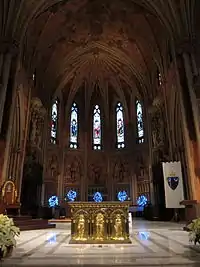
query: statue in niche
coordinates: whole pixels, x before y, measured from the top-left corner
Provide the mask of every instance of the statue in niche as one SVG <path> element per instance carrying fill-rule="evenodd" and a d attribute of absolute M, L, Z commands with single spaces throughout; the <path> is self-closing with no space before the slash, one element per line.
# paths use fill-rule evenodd
<path fill-rule="evenodd" d="M 39 147 L 43 146 L 42 145 L 42 141 L 43 129 L 44 123 L 44 119 L 41 115 L 39 116 L 38 117 L 36 122 L 36 126 L 35 139 L 35 144 Z"/>
<path fill-rule="evenodd" d="M 58 173 L 58 160 L 56 155 L 52 155 L 49 162 L 49 166 L 47 166 L 48 172 L 50 177 L 54 178 L 57 177 Z"/>
<path fill-rule="evenodd" d="M 163 130 L 164 130 L 163 126 L 163 122 L 161 116 L 161 114 L 157 113 L 152 119 L 152 139 L 153 147 L 155 148 L 162 144 L 163 142 Z"/>
<path fill-rule="evenodd" d="M 70 170 L 71 166 L 69 163 L 66 167 L 66 171 L 65 178 L 66 183 L 70 183 L 71 179 L 71 177 Z"/>
<path fill-rule="evenodd" d="M 71 183 L 75 183 L 77 180 L 76 174 L 77 175 L 76 173 L 78 172 L 78 168 L 76 167 L 74 163 L 72 163 L 70 169 L 70 179 Z"/>
<path fill-rule="evenodd" d="M 43 128 L 44 124 L 44 116 L 45 112 L 44 109 L 40 108 L 32 111 L 31 120 L 31 131 L 30 138 L 31 144 L 36 146 L 41 147 L 42 143 Z"/>
<path fill-rule="evenodd" d="M 91 176 L 93 183 L 98 185 L 99 183 L 100 185 L 101 179 L 101 168 L 98 166 L 96 166 L 92 164 L 91 167 Z"/>
<path fill-rule="evenodd" d="M 121 163 L 120 165 L 118 178 L 118 182 L 123 182 L 124 178 L 125 168 L 124 170 L 124 165 Z"/>
<path fill-rule="evenodd" d="M 123 163 L 116 163 L 114 171 L 114 176 L 117 181 L 118 183 L 119 181 L 119 183 L 124 181 L 125 175 L 125 168 Z"/>
<path fill-rule="evenodd" d="M 31 144 L 33 144 L 34 146 L 35 142 L 36 128 L 36 126 L 37 114 L 34 110 L 31 115 L 31 125 L 30 136 L 30 140 Z"/>
<path fill-rule="evenodd" d="M 66 183 L 75 183 L 79 181 L 80 179 L 80 166 L 76 159 L 73 163 L 67 165 L 65 179 L 66 177 Z"/>

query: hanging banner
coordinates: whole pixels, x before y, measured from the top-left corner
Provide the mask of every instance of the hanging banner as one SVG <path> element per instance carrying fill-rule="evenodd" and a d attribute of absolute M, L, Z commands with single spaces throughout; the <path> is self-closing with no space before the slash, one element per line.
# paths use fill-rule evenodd
<path fill-rule="evenodd" d="M 183 183 L 181 167 L 181 163 L 180 161 L 178 162 L 164 162 L 162 163 L 163 171 L 164 182 L 165 194 L 165 198 L 166 208 L 184 208 L 184 206 L 179 203 L 184 200 Z"/>

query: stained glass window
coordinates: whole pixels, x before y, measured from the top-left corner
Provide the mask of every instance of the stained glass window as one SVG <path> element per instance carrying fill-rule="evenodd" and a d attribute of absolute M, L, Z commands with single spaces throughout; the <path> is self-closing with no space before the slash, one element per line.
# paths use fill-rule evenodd
<path fill-rule="evenodd" d="M 93 149 L 96 150 L 100 150 L 101 148 L 101 118 L 100 109 L 98 105 L 97 104 L 94 108 L 93 115 Z"/>
<path fill-rule="evenodd" d="M 75 104 L 74 102 L 71 109 L 71 113 L 70 128 L 70 148 L 72 148 L 76 149 L 78 146 L 78 110 L 76 102 Z"/>
<path fill-rule="evenodd" d="M 137 123 L 137 129 L 138 141 L 139 143 L 143 143 L 144 141 L 144 129 L 143 114 L 142 105 L 140 101 L 138 100 L 136 100 L 136 107 Z"/>
<path fill-rule="evenodd" d="M 116 109 L 116 123 L 117 139 L 117 148 L 123 148 L 125 147 L 124 138 L 124 123 L 123 112 L 123 108 L 121 103 L 118 103 Z"/>
<path fill-rule="evenodd" d="M 52 106 L 51 115 L 51 143 L 55 144 L 57 143 L 57 139 L 58 123 L 58 100 L 56 99 L 53 104 Z"/>

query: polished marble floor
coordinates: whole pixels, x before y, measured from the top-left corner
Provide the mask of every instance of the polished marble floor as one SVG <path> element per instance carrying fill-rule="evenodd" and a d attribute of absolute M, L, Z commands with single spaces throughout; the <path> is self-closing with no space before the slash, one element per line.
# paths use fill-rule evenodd
<path fill-rule="evenodd" d="M 189 243 L 187 232 L 182 231 L 183 225 L 179 224 L 159 222 L 134 221 L 131 233 L 131 238 L 132 244 L 122 245 L 75 245 L 69 244 L 70 236 L 70 224 L 64 224 L 55 229 L 28 231 L 22 232 L 20 237 L 17 241 L 17 246 L 11 258 L 4 261 L 0 266 L 82 266 L 89 266 L 93 267 L 98 266 L 168 266 L 191 266 L 200 267 L 200 249 Z"/>

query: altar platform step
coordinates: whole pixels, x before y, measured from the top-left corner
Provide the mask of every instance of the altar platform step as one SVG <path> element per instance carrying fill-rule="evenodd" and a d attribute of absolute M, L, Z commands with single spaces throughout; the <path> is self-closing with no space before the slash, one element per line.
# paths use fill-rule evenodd
<path fill-rule="evenodd" d="M 21 231 L 30 230 L 35 230 L 44 229 L 55 228 L 56 226 L 57 225 L 53 223 L 49 223 L 48 220 L 40 219 L 32 219 L 32 217 L 30 216 L 14 216 L 12 217 L 15 224 L 15 225 L 19 227 Z"/>
<path fill-rule="evenodd" d="M 59 219 L 51 219 L 50 218 L 49 223 L 71 223 L 71 219 L 69 218 L 61 218 Z"/>

